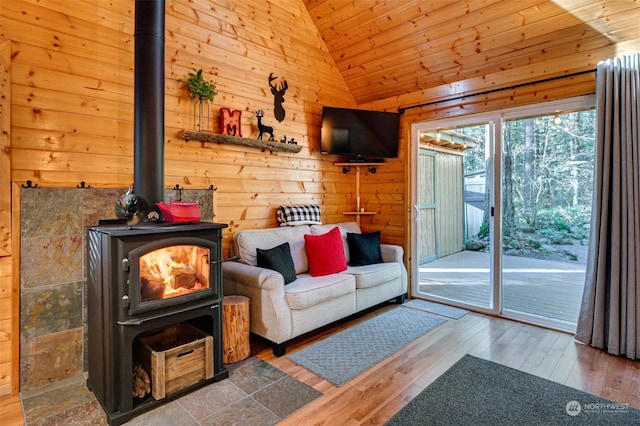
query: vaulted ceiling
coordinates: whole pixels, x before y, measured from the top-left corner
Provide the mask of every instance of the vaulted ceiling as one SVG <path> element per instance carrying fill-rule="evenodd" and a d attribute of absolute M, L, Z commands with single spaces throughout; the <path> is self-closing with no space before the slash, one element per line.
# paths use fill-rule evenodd
<path fill-rule="evenodd" d="M 640 39 L 640 5 L 638 1 L 586 0 L 507 0 L 303 0 L 357 103 L 362 104 L 415 92 L 430 90 L 433 96 L 473 92 L 559 76 L 592 69 L 612 51 L 611 46 Z"/>

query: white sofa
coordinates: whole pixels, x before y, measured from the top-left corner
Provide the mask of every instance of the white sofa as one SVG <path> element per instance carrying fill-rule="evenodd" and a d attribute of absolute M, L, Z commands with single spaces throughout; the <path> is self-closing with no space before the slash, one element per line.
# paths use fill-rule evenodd
<path fill-rule="evenodd" d="M 281 356 L 285 354 L 287 341 L 308 332 L 368 308 L 395 298 L 397 303 L 404 303 L 407 291 L 407 274 L 403 261 L 403 250 L 400 246 L 380 244 L 380 252 L 383 262 L 361 266 L 348 266 L 345 271 L 322 276 L 310 275 L 307 253 L 305 249 L 305 235 L 323 235 L 337 226 L 340 230 L 347 264 L 350 260 L 347 233 L 361 234 L 361 230 L 357 222 L 347 222 L 339 224 L 319 225 L 304 225 L 266 229 L 237 231 L 233 236 L 233 254 L 239 257 L 238 261 L 224 262 L 223 267 L 224 295 L 238 294 L 250 297 L 250 331 L 272 342 L 274 355 Z M 284 274 L 257 266 L 257 249 L 270 249 L 288 241 L 295 270 L 295 281 L 285 285 Z"/>

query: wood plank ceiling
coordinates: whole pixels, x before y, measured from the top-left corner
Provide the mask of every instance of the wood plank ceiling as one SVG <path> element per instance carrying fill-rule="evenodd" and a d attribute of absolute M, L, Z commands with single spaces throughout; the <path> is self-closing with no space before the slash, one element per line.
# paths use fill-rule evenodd
<path fill-rule="evenodd" d="M 356 101 L 359 105 L 429 89 L 445 98 L 450 94 L 471 93 L 594 69 L 597 62 L 605 58 L 594 57 L 592 51 L 640 38 L 640 6 L 638 1 L 620 0 L 557 0 L 553 1 L 531 0 L 514 1 L 492 0 L 303 0 Z"/>

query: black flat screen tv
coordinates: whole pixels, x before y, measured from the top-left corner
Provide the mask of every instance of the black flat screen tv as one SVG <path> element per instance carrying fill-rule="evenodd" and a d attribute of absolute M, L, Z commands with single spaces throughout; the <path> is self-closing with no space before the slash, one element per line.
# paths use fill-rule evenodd
<path fill-rule="evenodd" d="M 387 158 L 398 158 L 398 140 L 400 117 L 399 113 L 373 111 L 323 106 L 322 115 L 321 140 L 321 153 L 346 156 L 355 161 L 380 160 Z"/>

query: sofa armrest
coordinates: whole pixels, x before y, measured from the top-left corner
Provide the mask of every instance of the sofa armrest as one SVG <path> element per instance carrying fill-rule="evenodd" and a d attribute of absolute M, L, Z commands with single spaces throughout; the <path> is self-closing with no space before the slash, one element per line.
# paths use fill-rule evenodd
<path fill-rule="evenodd" d="M 284 277 L 278 272 L 268 269 L 237 262 L 227 262 L 223 264 L 223 280 L 225 280 L 237 283 L 241 283 L 247 286 L 269 291 L 284 291 Z"/>
<path fill-rule="evenodd" d="M 291 310 L 287 301 L 284 286 L 284 277 L 279 272 L 238 262 L 224 262 L 223 267 L 223 295 L 237 294 L 249 297 L 250 301 L 250 322 L 251 332 L 261 336 L 277 344 L 281 344 L 292 338 L 292 329 Z"/>
<path fill-rule="evenodd" d="M 384 262 L 398 262 L 401 266 L 401 282 L 402 288 L 403 293 L 406 293 L 408 288 L 408 274 L 404 264 L 403 257 L 404 251 L 401 246 L 386 244 L 381 244 L 381 255 Z"/>
<path fill-rule="evenodd" d="M 403 249 L 401 246 L 386 244 L 381 244 L 380 246 L 383 262 L 396 262 L 403 263 Z"/>

